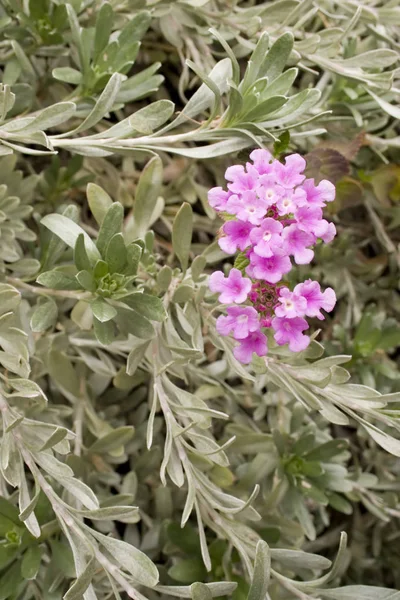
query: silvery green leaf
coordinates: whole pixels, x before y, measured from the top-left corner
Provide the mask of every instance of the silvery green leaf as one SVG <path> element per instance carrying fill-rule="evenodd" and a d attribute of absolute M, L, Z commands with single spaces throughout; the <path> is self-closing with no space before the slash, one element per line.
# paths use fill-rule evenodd
<path fill-rule="evenodd" d="M 76 85 L 80 84 L 82 80 L 82 74 L 77 70 L 73 68 L 69 67 L 58 67 L 52 70 L 52 76 L 57 80 Z"/>
<path fill-rule="evenodd" d="M 54 127 L 70 119 L 76 111 L 76 105 L 72 102 L 61 102 L 48 107 L 39 112 L 35 118 L 26 125 L 17 129 L 24 137 L 32 133 Z M 18 123 L 18 119 L 12 123 L 14 123 L 14 124 Z M 15 125 L 13 130 L 16 131 Z M 5 130 L 7 130 L 7 126 L 5 126 Z"/>
<path fill-rule="evenodd" d="M 37 281 L 40 284 L 51 289 L 68 290 L 81 290 L 81 287 L 75 278 L 60 271 L 54 270 L 42 273 L 38 276 Z"/>
<path fill-rule="evenodd" d="M 267 543 L 261 540 L 257 544 L 256 553 L 253 576 L 247 597 L 247 600 L 266 600 L 270 578 L 271 555 L 269 547 Z"/>
<path fill-rule="evenodd" d="M 81 600 L 84 596 L 84 594 L 87 590 L 96 572 L 97 568 L 97 564 L 95 558 L 92 556 L 82 572 L 63 597 L 63 600 Z"/>
<path fill-rule="evenodd" d="M 127 260 L 127 251 L 122 233 L 117 233 L 112 236 L 107 246 L 106 251 L 105 258 L 109 268 L 110 273 L 122 273 L 126 264 Z"/>
<path fill-rule="evenodd" d="M 111 506 L 109 507 L 103 507 L 92 510 L 83 510 L 71 509 L 73 513 L 74 513 L 87 519 L 94 520 L 115 520 L 127 523 L 135 523 L 140 520 L 139 508 L 132 506 Z"/>
<path fill-rule="evenodd" d="M 81 502 L 89 511 L 93 510 L 97 510 L 99 507 L 99 503 L 97 498 L 92 490 L 84 483 L 78 479 L 71 476 L 62 476 L 61 479 L 58 479 L 60 484 L 71 494 Z M 58 478 L 53 475 L 56 479 Z"/>
<path fill-rule="evenodd" d="M 19 498 L 20 518 L 25 524 L 30 533 L 36 538 L 40 537 L 41 533 L 40 527 L 37 519 L 33 511 L 37 501 L 39 493 L 36 493 L 32 501 L 30 497 L 25 476 L 23 473 L 19 485 Z"/>
<path fill-rule="evenodd" d="M 67 397 L 73 399 L 73 401 L 80 398 L 80 386 L 78 377 L 72 364 L 68 357 L 63 353 L 56 350 L 52 350 L 49 355 L 49 374 Z"/>
<path fill-rule="evenodd" d="M 75 134 L 91 128 L 108 114 L 113 107 L 122 82 L 125 77 L 118 73 L 114 73 L 111 77 L 95 105 L 86 118 L 78 127 L 68 134 L 69 136 L 71 133 Z"/>
<path fill-rule="evenodd" d="M 211 593 L 213 598 L 223 596 L 230 596 L 234 592 L 237 587 L 237 583 L 233 582 L 217 582 L 205 584 Z M 185 598 L 191 598 L 191 586 L 172 586 L 158 585 L 156 588 L 157 591 L 161 593 L 169 596 Z"/>
<path fill-rule="evenodd" d="M 355 585 L 351 586 L 346 586 L 338 588 L 334 588 L 327 590 L 316 590 L 324 600 L 353 600 L 357 597 L 357 600 L 400 600 L 400 592 L 393 589 L 372 586 Z"/>
<path fill-rule="evenodd" d="M 264 59 L 261 65 L 258 73 L 258 77 L 268 77 L 270 81 L 272 81 L 281 74 L 285 66 L 292 51 L 294 40 L 292 33 L 287 32 L 283 34 L 274 42 Z"/>
<path fill-rule="evenodd" d="M 209 600 L 213 597 L 211 592 L 207 586 L 205 584 L 201 583 L 195 583 L 190 586 L 192 600 Z"/>
<path fill-rule="evenodd" d="M 184 203 L 179 210 L 173 222 L 172 239 L 173 249 L 179 260 L 183 271 L 185 272 L 188 266 L 190 247 L 192 239 L 193 225 L 193 212 L 190 204 Z"/>
<path fill-rule="evenodd" d="M 90 530 L 92 534 L 96 539 L 107 551 L 114 560 L 125 570 L 131 575 L 134 581 L 147 587 L 154 588 L 157 584 L 159 580 L 158 570 L 152 561 L 142 552 L 130 544 L 120 540 L 103 535 L 94 530 Z"/>
<path fill-rule="evenodd" d="M 159 100 L 137 111 L 129 117 L 129 125 L 136 131 L 143 134 L 148 135 L 152 133 L 164 124 L 172 115 L 176 106 L 170 100 Z"/>
<path fill-rule="evenodd" d="M 58 444 L 68 435 L 68 430 L 64 428 L 61 427 L 57 427 L 52 434 L 45 443 L 40 449 L 42 451 L 55 447 Z"/>
<path fill-rule="evenodd" d="M 48 297 L 44 299 L 39 299 L 32 315 L 30 323 L 32 331 L 37 332 L 41 332 L 54 326 L 56 322 L 58 315 L 58 310 L 57 305 L 52 298 Z"/>
<path fill-rule="evenodd" d="M 123 302 L 140 314 L 152 321 L 158 321 L 160 322 L 164 320 L 166 316 L 166 312 L 162 300 L 156 296 L 144 293 L 133 293 L 123 299 Z"/>
<path fill-rule="evenodd" d="M 102 256 L 104 256 L 109 242 L 114 235 L 120 233 L 122 228 L 124 214 L 124 210 L 121 204 L 116 202 L 111 205 L 104 216 L 97 239 L 96 245 Z"/>
<path fill-rule="evenodd" d="M 112 320 L 117 314 L 117 310 L 111 305 L 107 303 L 104 299 L 98 297 L 90 304 L 94 317 L 95 315 L 96 319 L 102 323 Z"/>
<path fill-rule="evenodd" d="M 155 335 L 155 331 L 153 326 L 149 320 L 132 309 L 124 309 L 119 306 L 115 320 L 118 325 L 119 329 L 125 333 L 129 333 L 141 339 L 152 339 Z"/>
<path fill-rule="evenodd" d="M 86 192 L 89 205 L 91 211 L 99 226 L 101 226 L 104 218 L 107 212 L 113 203 L 109 195 L 99 186 L 93 183 L 89 183 Z"/>
<path fill-rule="evenodd" d="M 79 235 L 83 235 L 85 243 L 86 252 L 91 260 L 95 261 L 101 258 L 100 254 L 95 244 L 84 230 L 70 219 L 60 214 L 53 213 L 47 215 L 41 220 L 41 224 L 46 227 L 66 243 L 69 247 L 74 248 Z"/>
<path fill-rule="evenodd" d="M 318 555 L 296 550 L 282 549 L 276 548 L 271 550 L 271 555 L 272 559 L 277 561 L 288 567 L 288 568 L 299 569 L 305 568 L 313 570 L 322 570 L 327 569 L 332 565 L 331 561 L 324 557 Z"/>
<path fill-rule="evenodd" d="M 42 558 L 42 553 L 40 547 L 31 546 L 31 547 L 27 549 L 23 556 L 21 567 L 21 573 L 25 580 L 34 580 L 37 576 Z"/>
<path fill-rule="evenodd" d="M 97 440 L 90 446 L 88 450 L 93 453 L 104 453 L 111 452 L 122 447 L 129 442 L 132 438 L 134 434 L 134 428 L 131 426 L 124 426 L 126 427 L 121 427 L 110 432 L 105 435 Z"/>
<path fill-rule="evenodd" d="M 158 157 L 154 157 L 148 163 L 141 174 L 138 185 L 136 190 L 135 201 L 133 212 L 133 225 L 125 232 L 125 236 L 132 241 L 136 238 L 143 238 L 151 223 L 151 218 L 157 202 L 161 189 L 163 168 L 161 159 Z"/>

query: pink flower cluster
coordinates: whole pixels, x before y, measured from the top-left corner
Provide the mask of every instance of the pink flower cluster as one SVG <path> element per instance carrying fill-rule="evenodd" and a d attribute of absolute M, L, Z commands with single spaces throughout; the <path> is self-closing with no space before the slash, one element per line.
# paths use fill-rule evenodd
<path fill-rule="evenodd" d="M 209 284 L 211 291 L 220 293 L 219 299 L 222 304 L 234 304 L 227 307 L 227 316 L 221 315 L 217 320 L 217 331 L 223 336 L 232 335 L 239 342 L 234 351 L 235 357 L 243 363 L 250 363 L 254 351 L 259 357 L 267 354 L 267 338 L 262 329 L 270 326 L 274 331 L 274 338 L 279 345 L 288 344 L 290 349 L 295 352 L 305 350 L 311 339 L 303 333 L 309 326 L 305 317 L 324 319 L 321 309 L 330 312 L 336 303 L 335 292 L 330 288 L 322 292 L 317 281 L 308 280 L 299 284 L 291 292 L 281 281 L 292 268 L 291 256 L 296 264 L 309 264 L 315 255 L 312 248 L 320 238 L 325 243 L 331 242 L 336 233 L 335 226 L 324 219 L 322 210 L 324 206 L 335 198 L 335 187 L 330 181 L 323 180 L 316 186 L 313 179 L 306 179 L 303 173 L 306 165 L 305 161 L 298 153 L 286 157 L 285 164 L 273 159 L 267 150 L 257 149 L 250 154 L 251 163 L 229 167 L 225 175 L 228 182 L 227 191 L 219 187 L 211 189 L 208 196 L 210 205 L 227 219 L 222 229 L 219 245 L 227 254 L 234 254 L 238 251 L 244 252 L 249 262 L 246 271 L 247 277 L 243 276 L 240 270 L 232 268 L 227 278 L 222 272 L 216 272 L 211 275 Z"/>

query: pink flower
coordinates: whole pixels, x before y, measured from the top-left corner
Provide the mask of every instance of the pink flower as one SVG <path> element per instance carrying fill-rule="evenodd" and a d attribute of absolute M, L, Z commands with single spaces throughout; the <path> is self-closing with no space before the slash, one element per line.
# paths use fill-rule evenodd
<path fill-rule="evenodd" d="M 240 196 L 236 195 L 231 196 L 227 203 L 227 212 L 236 215 L 238 219 L 246 222 L 248 221 L 255 225 L 259 224 L 266 213 L 267 209 L 266 202 L 258 197 L 255 192 L 247 191 Z"/>
<path fill-rule="evenodd" d="M 246 300 L 251 289 L 251 281 L 243 276 L 240 270 L 232 268 L 229 273 L 228 277 L 225 278 L 222 271 L 217 271 L 212 274 L 209 279 L 209 287 L 212 292 L 220 292 L 219 301 L 224 304 L 236 303 L 241 304 Z"/>
<path fill-rule="evenodd" d="M 305 315 L 311 317 L 316 317 L 321 320 L 325 318 L 321 311 L 323 309 L 328 312 L 332 311 L 336 303 L 336 296 L 334 291 L 332 288 L 328 288 L 322 293 L 319 283 L 310 279 L 294 287 L 294 293 L 300 295 L 305 298 L 307 304 L 306 306 Z"/>
<path fill-rule="evenodd" d="M 246 172 L 245 168 L 241 165 L 235 165 L 228 168 L 225 173 L 225 180 L 232 182 L 228 184 L 229 190 L 235 194 L 241 194 L 247 191 L 252 190 L 255 188 L 257 182 L 258 174 L 255 170 L 250 173 Z"/>
<path fill-rule="evenodd" d="M 285 188 L 291 189 L 302 183 L 306 176 L 302 174 L 306 166 L 306 161 L 298 154 L 293 154 L 286 157 L 284 165 L 278 161 L 275 161 L 274 166 L 274 171 L 276 175 L 276 182 L 280 185 Z"/>
<path fill-rule="evenodd" d="M 283 192 L 277 200 L 276 205 L 278 210 L 278 214 L 281 216 L 287 215 L 295 212 L 298 208 L 305 205 L 306 201 L 306 194 L 301 188 L 297 188 L 294 190 L 285 189 L 281 188 Z"/>
<path fill-rule="evenodd" d="M 230 192 L 226 191 L 221 187 L 213 187 L 208 192 L 208 201 L 211 207 L 218 211 L 225 211 L 227 201 L 232 194 Z"/>
<path fill-rule="evenodd" d="M 279 302 L 282 303 L 275 308 L 275 313 L 277 317 L 288 317 L 286 318 L 302 317 L 305 315 L 307 306 L 307 301 L 304 297 L 299 294 L 292 292 L 287 288 L 285 287 L 281 289 L 279 297 Z"/>
<path fill-rule="evenodd" d="M 322 209 L 316 206 L 301 206 L 296 212 L 295 218 L 301 230 L 314 234 L 318 238 L 326 234 L 329 228 L 329 223 L 322 218 Z"/>
<path fill-rule="evenodd" d="M 260 331 L 254 331 L 249 334 L 245 339 L 241 340 L 239 345 L 233 349 L 233 353 L 236 359 L 245 364 L 251 363 L 253 352 L 260 356 L 265 356 L 268 350 L 267 343 L 267 339 L 265 335 Z"/>
<path fill-rule="evenodd" d="M 300 229 L 297 224 L 292 224 L 284 228 L 282 236 L 284 243 L 284 248 L 287 253 L 294 256 L 294 259 L 297 264 L 309 264 L 314 256 L 313 250 L 307 248 L 315 243 L 316 239 L 314 235 Z"/>
<path fill-rule="evenodd" d="M 253 228 L 253 227 L 249 222 L 237 221 L 227 221 L 222 228 L 225 236 L 219 239 L 219 245 L 222 250 L 228 254 L 234 254 L 237 249 L 244 251 L 250 244 L 250 234 Z"/>
<path fill-rule="evenodd" d="M 322 240 L 326 243 L 327 243 L 331 242 L 334 238 L 336 234 L 336 228 L 334 224 L 330 222 L 325 232 L 320 236 Z"/>
<path fill-rule="evenodd" d="M 281 234 L 283 227 L 281 223 L 272 218 L 267 218 L 262 221 L 260 226 L 256 228 L 253 228 L 250 234 L 250 239 L 253 244 L 255 244 L 254 251 L 258 256 L 267 257 L 271 257 L 274 253 L 274 248 L 282 246 L 282 241 Z"/>
<path fill-rule="evenodd" d="M 273 157 L 271 153 L 267 150 L 263 149 L 255 149 L 250 155 L 250 159 L 253 161 L 254 167 L 257 171 L 259 175 L 263 175 L 272 172 L 273 166 L 271 162 Z"/>
<path fill-rule="evenodd" d="M 267 207 L 271 207 L 273 205 L 285 194 L 286 190 L 282 187 L 276 184 L 276 180 L 274 174 L 266 174 L 259 177 L 259 182 L 257 188 L 257 193 L 259 197 L 265 201 Z"/>
<path fill-rule="evenodd" d="M 253 252 L 250 255 L 250 264 L 245 271 L 252 277 L 258 279 L 267 281 L 269 283 L 276 283 L 281 280 L 283 275 L 287 273 L 291 270 L 291 262 L 288 256 L 283 253 L 283 251 L 277 248 L 274 255 L 267 258 L 259 256 Z"/>
<path fill-rule="evenodd" d="M 325 206 L 326 202 L 332 202 L 335 198 L 335 186 L 331 182 L 327 180 L 322 180 L 316 187 L 314 179 L 307 179 L 302 183 L 302 188 L 306 193 L 307 199 L 307 203 L 316 206 L 321 207 Z"/>
<path fill-rule="evenodd" d="M 258 312 L 252 307 L 247 306 L 241 307 L 237 306 L 227 307 L 227 316 L 220 315 L 216 322 L 216 328 L 218 333 L 224 336 L 228 336 L 232 332 L 235 339 L 240 340 L 248 337 L 250 333 L 260 330 L 260 324 Z"/>
<path fill-rule="evenodd" d="M 310 344 L 310 338 L 302 333 L 304 330 L 308 329 L 309 325 L 305 319 L 300 317 L 291 318 L 281 317 L 275 317 L 272 321 L 272 326 L 275 331 L 274 338 L 278 345 L 283 345 L 288 343 L 290 351 L 297 352 L 304 350 Z"/>

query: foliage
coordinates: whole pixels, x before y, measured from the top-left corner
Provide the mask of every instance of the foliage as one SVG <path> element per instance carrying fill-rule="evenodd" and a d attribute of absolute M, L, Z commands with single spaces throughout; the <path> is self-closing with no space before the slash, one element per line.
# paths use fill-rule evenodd
<path fill-rule="evenodd" d="M 399 254 L 399 138 L 396 132 L 400 9 L 395 1 L 372 0 L 357 7 L 351 0 L 276 0 L 272 2 L 197 0 L 114 0 L 106 3 L 93 0 L 0 0 L 0 314 L 0 407 L 2 418 L 0 461 L 0 597 L 4 599 L 84 600 L 229 597 L 235 600 L 384 599 L 400 597 L 398 569 L 399 467 L 399 387 L 396 353 L 400 337 L 398 288 Z M 295 355 L 270 340 L 268 360 L 255 359 L 248 369 L 234 359 L 231 341 L 215 333 L 216 298 L 208 290 L 208 276 L 216 266 L 229 267 L 215 240 L 222 223 L 207 203 L 207 189 L 221 184 L 226 166 L 248 158 L 249 149 L 265 145 L 279 158 L 292 149 L 305 155 L 309 177 L 331 179 L 338 195 L 327 211 L 339 231 L 334 244 L 317 248 L 314 264 L 293 268 L 291 284 L 310 277 L 334 288 L 340 302 L 306 351 Z"/>

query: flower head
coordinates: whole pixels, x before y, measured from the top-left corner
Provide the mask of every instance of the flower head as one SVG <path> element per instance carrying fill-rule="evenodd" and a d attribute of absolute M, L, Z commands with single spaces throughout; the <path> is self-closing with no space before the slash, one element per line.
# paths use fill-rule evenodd
<path fill-rule="evenodd" d="M 311 233 L 301 230 L 297 224 L 292 224 L 284 228 L 282 235 L 285 250 L 288 254 L 293 255 L 294 259 L 297 264 L 309 264 L 314 256 L 314 251 L 308 248 L 308 247 L 314 244 L 317 238 Z"/>
<path fill-rule="evenodd" d="M 253 251 L 250 255 L 250 264 L 245 271 L 252 277 L 266 281 L 269 283 L 276 283 L 281 280 L 283 275 L 287 273 L 291 270 L 291 262 L 288 256 L 277 248 L 274 255 L 266 258 L 259 256 Z"/>
<path fill-rule="evenodd" d="M 268 350 L 267 343 L 267 339 L 265 335 L 260 331 L 254 331 L 248 335 L 245 339 L 241 340 L 238 346 L 234 348 L 233 353 L 236 359 L 245 364 L 251 363 L 253 353 L 255 353 L 259 356 L 265 356 Z"/>
<path fill-rule="evenodd" d="M 291 189 L 302 183 L 306 176 L 302 174 L 306 166 L 305 160 L 298 154 L 293 154 L 286 157 L 284 165 L 278 161 L 275 161 L 274 166 L 274 171 L 276 176 L 276 180 L 278 184 L 285 188 Z"/>
<path fill-rule="evenodd" d="M 253 307 L 247 306 L 231 306 L 227 308 L 227 316 L 220 315 L 216 322 L 216 326 L 217 332 L 224 336 L 230 335 L 233 331 L 233 337 L 238 340 L 244 339 L 251 333 L 260 330 L 260 322 L 258 312 Z"/>
<path fill-rule="evenodd" d="M 297 352 L 304 350 L 310 344 L 310 337 L 301 333 L 310 327 L 304 318 L 298 317 L 293 318 L 281 317 L 275 317 L 272 321 L 272 327 L 275 331 L 274 338 L 278 345 L 283 345 L 288 343 L 290 351 Z"/>
<path fill-rule="evenodd" d="M 310 317 L 316 317 L 321 320 L 325 318 L 321 312 L 321 308 L 328 312 L 332 311 L 336 303 L 336 296 L 334 291 L 332 288 L 328 288 L 322 293 L 319 283 L 310 279 L 294 287 L 294 293 L 303 297 L 306 301 L 306 308 L 304 314 Z"/>
<path fill-rule="evenodd" d="M 283 225 L 278 221 L 272 218 L 266 218 L 261 223 L 259 227 L 253 228 L 250 234 L 250 241 L 254 244 L 254 252 L 258 255 L 264 257 L 271 257 L 274 253 L 274 249 L 281 247 L 283 241 L 281 235 L 280 235 L 283 229 Z"/>
<path fill-rule="evenodd" d="M 219 239 L 219 245 L 222 250 L 228 254 L 234 254 L 238 249 L 244 251 L 250 244 L 250 235 L 253 229 L 253 225 L 251 223 L 238 220 L 239 221 L 228 221 L 223 225 L 222 230 L 225 235 Z"/>
<path fill-rule="evenodd" d="M 226 180 L 230 182 L 227 187 L 234 194 L 241 194 L 247 191 L 253 190 L 257 183 L 257 178 L 258 174 L 255 170 L 252 172 L 247 172 L 243 166 L 239 165 L 235 165 L 230 167 L 226 170 L 225 175 Z"/>
<path fill-rule="evenodd" d="M 238 269 L 232 268 L 229 273 L 228 277 L 225 278 L 222 271 L 216 271 L 210 276 L 209 283 L 210 290 L 213 292 L 220 292 L 219 301 L 225 304 L 235 303 L 240 304 L 246 300 L 251 289 L 251 281 L 247 278 L 243 277 L 242 273 Z"/>
<path fill-rule="evenodd" d="M 257 196 L 257 194 L 253 191 L 247 191 L 240 195 L 241 196 L 235 194 L 230 197 L 227 203 L 226 208 L 229 213 L 236 215 L 239 220 L 246 222 L 248 221 L 257 226 L 262 220 L 266 213 L 268 207 L 265 201 Z"/>
<path fill-rule="evenodd" d="M 314 179 L 307 179 L 302 183 L 302 188 L 306 194 L 307 203 L 314 206 L 323 207 L 325 206 L 326 202 L 332 202 L 335 198 L 335 186 L 331 182 L 327 180 L 322 180 L 316 187 Z"/>
<path fill-rule="evenodd" d="M 279 300 L 280 304 L 275 308 L 275 314 L 279 317 L 288 317 L 286 318 L 302 317 L 306 314 L 307 302 L 305 298 L 299 294 L 292 292 L 287 288 L 282 288 L 280 291 Z"/>
<path fill-rule="evenodd" d="M 218 211 L 223 211 L 226 209 L 226 205 L 227 201 L 232 194 L 230 192 L 226 191 L 221 187 L 214 187 L 208 191 L 208 200 L 211 207 Z"/>

